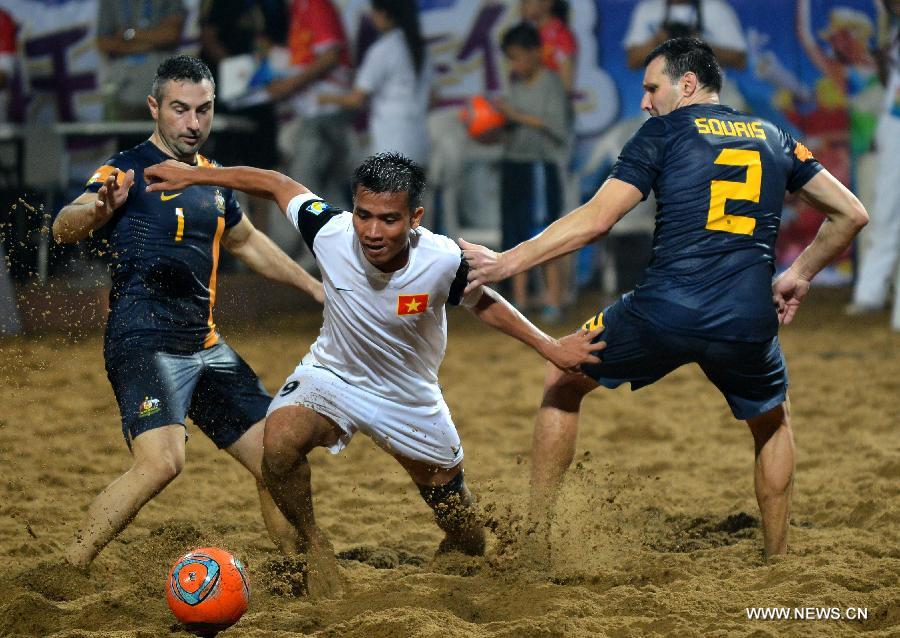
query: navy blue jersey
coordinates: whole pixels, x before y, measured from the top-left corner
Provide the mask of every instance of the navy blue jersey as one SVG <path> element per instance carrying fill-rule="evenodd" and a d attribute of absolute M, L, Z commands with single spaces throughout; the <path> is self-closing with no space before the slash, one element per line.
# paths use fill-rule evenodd
<path fill-rule="evenodd" d="M 774 251 L 785 191 L 796 191 L 823 168 L 806 148 L 774 124 L 721 105 L 691 105 L 647 121 L 625 146 L 610 175 L 637 187 L 646 198 L 652 188 L 658 202 L 652 256 L 643 282 L 625 298 L 626 308 L 655 325 L 686 334 L 728 341 L 765 341 L 777 334 L 777 315 L 772 300 L 771 283 L 774 272 Z"/>
<path fill-rule="evenodd" d="M 172 158 L 147 141 L 114 156 L 94 173 L 87 184 L 86 191 L 97 192 L 114 167 L 121 171 L 134 170 L 134 183 L 125 202 L 109 221 L 112 285 L 106 335 L 106 350 L 108 355 L 120 354 L 135 346 L 177 353 L 195 352 L 215 345 L 219 340 L 212 314 L 216 292 L 216 277 L 221 238 L 225 230 L 240 222 L 242 212 L 231 190 L 208 185 L 194 185 L 180 191 L 146 193 L 143 170 L 147 167 Z M 198 154 L 198 165 L 214 164 Z"/>

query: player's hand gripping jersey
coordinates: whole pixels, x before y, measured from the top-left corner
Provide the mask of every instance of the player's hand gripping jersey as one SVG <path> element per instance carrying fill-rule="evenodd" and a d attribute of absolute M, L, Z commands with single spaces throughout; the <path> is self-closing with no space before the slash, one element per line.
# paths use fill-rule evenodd
<path fill-rule="evenodd" d="M 177 192 L 146 192 L 143 174 L 144 168 L 171 159 L 150 142 L 146 141 L 113 157 L 93 174 L 86 187 L 87 191 L 97 192 L 114 167 L 123 172 L 134 168 L 134 182 L 126 201 L 109 221 L 112 285 L 106 335 L 106 354 L 119 354 L 135 346 L 178 353 L 194 352 L 215 345 L 219 338 L 212 315 L 216 291 L 216 276 L 221 240 L 224 231 L 240 221 L 243 214 L 231 190 L 198 184 Z M 210 165 L 210 161 L 198 155 L 198 163 Z"/>
<path fill-rule="evenodd" d="M 313 252 L 321 271 L 326 295 L 323 327 L 310 352 L 318 364 L 329 369 L 348 383 L 390 400 L 409 405 L 431 404 L 441 399 L 437 373 L 446 348 L 446 304 L 460 304 L 466 283 L 467 267 L 455 242 L 420 226 L 412 233 L 408 263 L 402 269 L 388 274 L 379 270 L 363 256 L 352 222 L 352 213 L 333 207 L 308 192 L 294 198 L 288 206 L 287 215 Z M 466 306 L 475 303 L 482 292 L 478 290 L 465 300 Z"/>
<path fill-rule="evenodd" d="M 720 105 L 691 105 L 648 120 L 626 145 L 610 175 L 635 186 L 647 197 L 652 188 L 658 202 L 652 256 L 644 281 L 623 299 L 629 310 L 652 323 L 677 332 L 714 339 L 738 341 L 764 341 L 776 334 L 778 323 L 770 286 L 774 271 L 774 250 L 785 190 L 797 191 L 822 168 L 805 146 L 773 124 Z"/>

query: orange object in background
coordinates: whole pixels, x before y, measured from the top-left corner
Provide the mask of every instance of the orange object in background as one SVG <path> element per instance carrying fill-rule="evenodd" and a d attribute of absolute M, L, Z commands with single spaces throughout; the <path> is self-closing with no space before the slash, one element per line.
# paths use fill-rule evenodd
<path fill-rule="evenodd" d="M 469 99 L 468 103 L 460 111 L 460 119 L 466 126 L 468 134 L 473 138 L 479 141 L 486 142 L 495 142 L 500 130 L 506 123 L 507 117 L 500 111 L 483 95 L 475 95 Z"/>

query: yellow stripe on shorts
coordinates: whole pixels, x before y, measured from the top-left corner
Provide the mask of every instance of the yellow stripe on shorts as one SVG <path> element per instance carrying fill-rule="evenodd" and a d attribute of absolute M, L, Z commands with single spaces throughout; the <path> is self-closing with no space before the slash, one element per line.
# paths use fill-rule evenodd
<path fill-rule="evenodd" d="M 583 329 L 589 331 L 593 331 L 598 329 L 603 328 L 603 313 L 601 312 L 590 319 L 583 324 Z"/>

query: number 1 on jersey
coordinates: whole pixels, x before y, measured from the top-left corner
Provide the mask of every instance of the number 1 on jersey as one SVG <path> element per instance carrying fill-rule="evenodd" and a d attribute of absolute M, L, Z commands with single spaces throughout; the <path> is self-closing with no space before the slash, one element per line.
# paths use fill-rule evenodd
<path fill-rule="evenodd" d="M 730 199 L 751 201 L 758 203 L 761 189 L 761 164 L 759 151 L 739 149 L 723 149 L 715 159 L 715 164 L 735 166 L 746 166 L 747 170 L 745 182 L 721 180 L 711 180 L 710 204 L 706 228 L 710 230 L 741 234 L 752 235 L 757 221 L 753 217 L 725 214 L 726 201 Z"/>
<path fill-rule="evenodd" d="M 177 242 L 182 240 L 184 228 L 184 222 L 185 224 L 183 208 L 178 208 L 174 209 L 177 217 L 177 226 L 174 240 Z"/>

